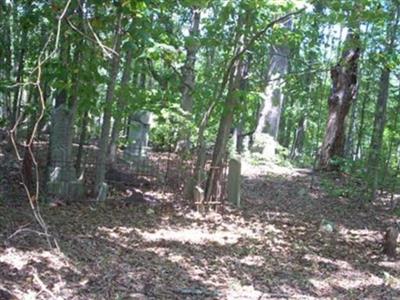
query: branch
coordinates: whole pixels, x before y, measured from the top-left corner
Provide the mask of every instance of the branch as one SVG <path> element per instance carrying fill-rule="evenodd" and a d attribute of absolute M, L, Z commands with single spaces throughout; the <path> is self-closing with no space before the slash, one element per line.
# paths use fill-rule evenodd
<path fill-rule="evenodd" d="M 94 43 L 99 45 L 103 52 L 106 57 L 111 57 L 113 53 L 113 55 L 119 55 L 114 50 L 109 47 L 105 46 L 99 39 L 94 39 L 87 35 L 83 32 L 78 29 L 69 19 L 70 18 L 66 18 L 67 23 L 70 27 L 73 30 L 84 37 L 85 38 Z M 96 35 L 93 36 L 97 37 Z"/>
<path fill-rule="evenodd" d="M 235 63 L 246 51 L 250 49 L 255 42 L 256 41 L 272 27 L 276 24 L 285 21 L 292 16 L 302 13 L 305 9 L 306 8 L 302 8 L 302 9 L 290 13 L 272 21 L 268 24 L 261 30 L 254 34 L 252 38 L 249 41 L 237 54 L 232 57 L 225 72 L 219 93 L 217 98 L 219 98 L 222 94 L 228 81 L 229 75 Z"/>

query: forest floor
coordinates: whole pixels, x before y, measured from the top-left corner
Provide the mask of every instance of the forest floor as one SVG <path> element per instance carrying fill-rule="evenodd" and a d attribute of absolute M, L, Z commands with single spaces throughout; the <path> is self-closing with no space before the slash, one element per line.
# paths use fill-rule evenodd
<path fill-rule="evenodd" d="M 354 201 L 342 196 L 332 196 L 327 189 L 327 182 L 336 187 L 344 183 L 343 178 L 314 176 L 314 184 L 310 189 L 311 174 L 309 170 L 280 167 L 275 165 L 252 166 L 244 164 L 243 168 L 242 207 L 238 209 L 226 206 L 223 214 L 215 213 L 200 215 L 178 195 L 154 190 L 131 190 L 144 193 L 156 201 L 124 201 L 115 198 L 100 205 L 79 203 L 56 207 L 42 206 L 41 212 L 58 244 L 60 251 L 49 251 L 44 238 L 36 233 L 38 229 L 27 204 L 10 205 L 10 199 L 3 199 L 0 204 L 0 299 L 332 299 L 400 299 L 400 260 L 390 260 L 381 253 L 382 230 L 395 219 L 382 205 L 372 205 L 362 208 Z M 333 232 L 321 230 L 321 224 L 324 220 L 333 224 Z"/>

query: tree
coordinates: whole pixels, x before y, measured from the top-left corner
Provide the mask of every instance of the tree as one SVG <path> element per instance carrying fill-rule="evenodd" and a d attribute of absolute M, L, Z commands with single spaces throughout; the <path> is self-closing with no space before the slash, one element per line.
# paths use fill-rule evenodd
<path fill-rule="evenodd" d="M 373 130 L 370 147 L 368 162 L 369 190 L 369 200 L 375 200 L 378 184 L 378 179 L 381 160 L 381 153 L 384 128 L 385 128 L 386 120 L 387 105 L 390 83 L 390 76 L 392 67 L 390 63 L 396 46 L 395 44 L 397 29 L 399 22 L 400 5 L 398 1 L 391 8 L 391 18 L 388 22 L 386 51 L 388 61 L 383 63 L 384 64 L 380 78 L 379 92 L 376 104 Z"/>
<path fill-rule="evenodd" d="M 256 134 L 268 134 L 276 141 L 278 137 L 279 126 L 284 99 L 283 86 L 285 81 L 284 76 L 288 73 L 289 59 L 289 49 L 287 45 L 283 44 L 279 45 L 272 45 L 270 49 L 270 60 L 268 68 L 266 81 L 268 82 L 262 97 L 263 99 L 262 106 L 256 130 Z M 292 22 L 290 18 L 284 22 L 283 27 L 290 30 L 292 26 Z"/>
<path fill-rule="evenodd" d="M 326 170 L 337 168 L 337 164 L 332 161 L 335 157 L 342 157 L 344 153 L 345 131 L 345 121 L 351 105 L 355 98 L 358 84 L 357 77 L 357 73 L 358 59 L 360 54 L 359 35 L 351 28 L 348 34 L 345 42 L 346 46 L 339 63 L 331 69 L 332 91 L 328 99 L 328 104 L 329 108 L 328 119 L 325 135 L 320 151 L 319 162 L 319 168 Z"/>
<path fill-rule="evenodd" d="M 111 125 L 112 109 L 112 104 L 114 100 L 114 94 L 117 77 L 120 61 L 120 52 L 122 36 L 122 16 L 121 11 L 117 18 L 117 24 L 115 25 L 114 42 L 112 58 L 110 60 L 110 71 L 109 78 L 105 100 L 103 117 L 100 140 L 98 145 L 99 147 L 99 151 L 97 156 L 96 167 L 96 171 L 95 184 L 94 188 L 96 192 L 98 191 L 104 181 L 105 177 L 106 169 L 106 159 Z"/>

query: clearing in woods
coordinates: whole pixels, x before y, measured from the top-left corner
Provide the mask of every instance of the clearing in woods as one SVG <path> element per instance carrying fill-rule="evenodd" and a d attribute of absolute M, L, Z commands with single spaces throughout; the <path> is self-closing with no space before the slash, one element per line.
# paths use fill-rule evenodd
<path fill-rule="evenodd" d="M 400 297 L 400 265 L 398 261 L 390 261 L 381 252 L 380 242 L 385 224 L 393 221 L 391 215 L 382 207 L 360 208 L 355 201 L 342 196 L 332 197 L 323 186 L 328 180 L 337 186 L 342 184 L 343 178 L 321 178 L 316 174 L 310 189 L 311 174 L 310 170 L 292 169 L 271 165 L 257 167 L 243 164 L 242 209 L 226 206 L 224 214 L 212 213 L 202 216 L 194 212 L 190 205 L 173 193 L 149 192 L 132 187 L 130 195 L 122 194 L 115 199 L 97 206 L 78 204 L 56 207 L 42 206 L 42 213 L 59 245 L 61 253 L 49 252 L 44 241 L 33 232 L 35 224 L 28 207 L 0 206 L 1 223 L 0 270 L 0 289 L 5 296 L 5 290 L 12 291 L 16 297 L 26 299 L 287 299 L 339 298 L 348 299 L 394 299 Z M 153 201 L 136 201 L 131 192 L 148 195 Z M 324 228 L 323 223 L 331 224 Z"/>

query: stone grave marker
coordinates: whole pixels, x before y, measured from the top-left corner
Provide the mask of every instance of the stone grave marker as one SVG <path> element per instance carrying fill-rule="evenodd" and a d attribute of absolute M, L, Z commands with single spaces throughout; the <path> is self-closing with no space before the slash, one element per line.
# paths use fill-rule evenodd
<path fill-rule="evenodd" d="M 240 196 L 241 174 L 241 161 L 240 157 L 234 157 L 229 161 L 228 180 L 227 186 L 228 194 L 228 201 L 238 207 L 240 207 Z"/>

